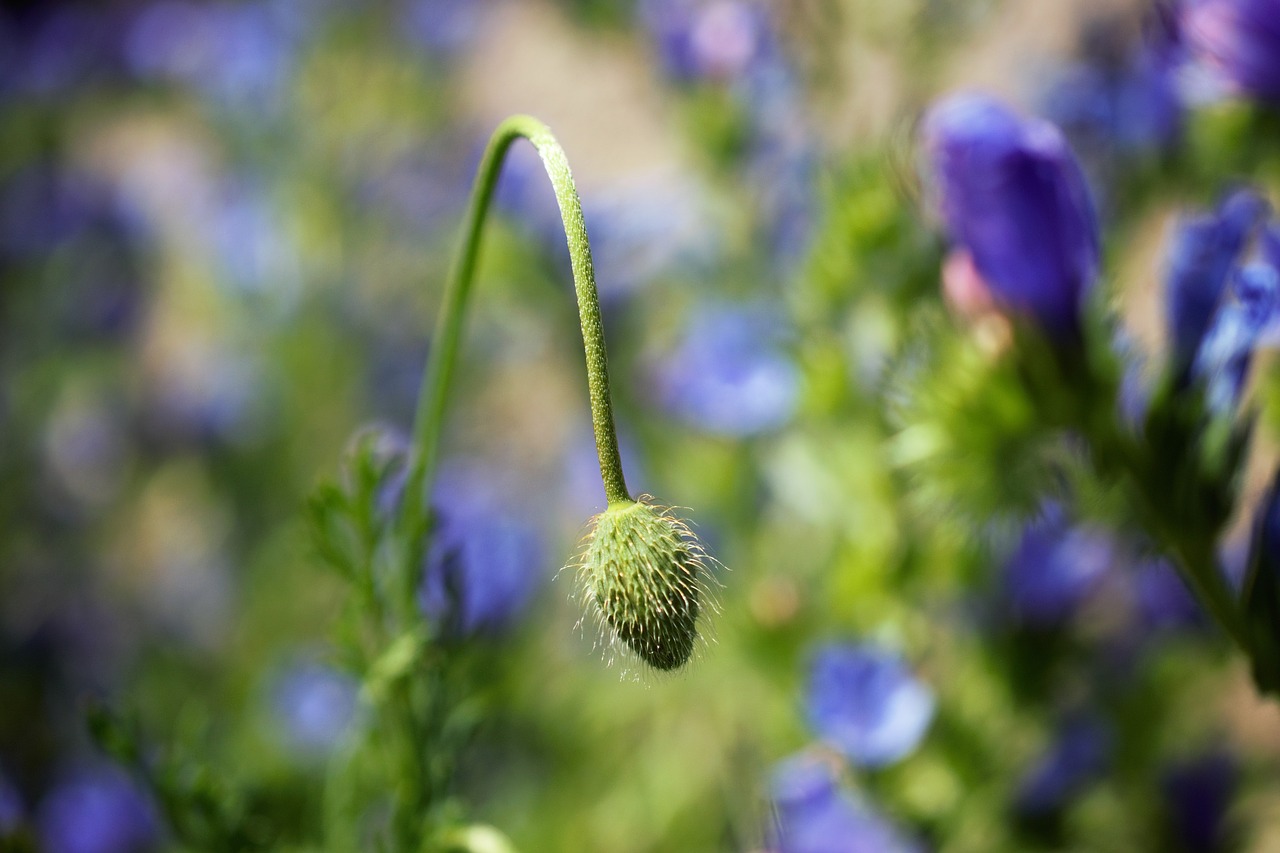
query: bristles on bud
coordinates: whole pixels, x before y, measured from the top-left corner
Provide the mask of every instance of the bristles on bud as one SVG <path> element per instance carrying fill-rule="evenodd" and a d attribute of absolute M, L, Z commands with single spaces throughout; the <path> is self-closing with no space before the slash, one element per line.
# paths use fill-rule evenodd
<path fill-rule="evenodd" d="M 661 671 L 679 669 L 689 658 L 698 638 L 697 619 L 707 593 L 705 552 L 685 523 L 666 510 L 642 501 L 616 502 L 595 518 L 579 563 L 579 574 L 584 590 L 584 604 L 598 612 L 601 622 L 648 664 Z"/>

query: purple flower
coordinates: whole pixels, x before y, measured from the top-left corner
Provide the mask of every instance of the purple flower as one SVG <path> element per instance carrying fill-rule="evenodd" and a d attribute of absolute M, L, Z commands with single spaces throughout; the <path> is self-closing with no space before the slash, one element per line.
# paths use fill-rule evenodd
<path fill-rule="evenodd" d="M 710 304 L 699 307 L 693 314 L 676 348 L 654 372 L 658 395 L 662 405 L 692 425 L 709 432 L 733 436 L 747 436 L 774 430 L 789 420 L 799 399 L 800 373 L 783 348 L 777 318 L 758 307 Z"/>
<path fill-rule="evenodd" d="M 422 598 L 424 609 L 429 617 L 447 623 L 449 632 L 466 636 L 484 632 L 496 632 L 508 626 L 529 601 L 541 573 L 535 535 L 530 528 L 511 519 L 494 519 L 483 521 L 474 519 L 461 522 L 444 521 L 434 537 L 424 578 Z"/>
<path fill-rule="evenodd" d="M 455 503 L 452 510 L 447 507 L 438 511 L 420 592 L 420 601 L 425 614 L 446 635 L 458 637 L 497 633 L 511 626 L 530 601 L 544 573 L 537 532 L 528 523 L 493 509 L 477 510 Z M 447 491 L 438 489 L 436 493 L 448 495 Z"/>
<path fill-rule="evenodd" d="M 800 754 L 784 761 L 775 768 L 771 782 L 771 794 L 775 806 L 777 822 L 774 831 L 777 853 L 904 853 L 920 850 L 919 846 L 905 838 L 899 829 L 864 802 L 838 787 L 834 772 L 829 764 L 815 757 Z"/>
<path fill-rule="evenodd" d="M 915 677 L 896 653 L 875 645 L 833 645 L 819 650 L 812 666 L 807 694 L 808 715 L 812 729 L 859 766 L 875 768 L 893 764 L 911 754 L 921 742 L 933 718 L 936 703 L 932 691 Z"/>
<path fill-rule="evenodd" d="M 1103 773 L 1109 759 L 1112 743 L 1110 730 L 1100 721 L 1090 716 L 1067 721 L 1060 729 L 1053 744 L 1033 765 L 1019 783 L 1015 809 L 1019 815 L 1028 818 L 1042 817 L 1060 809 Z"/>
<path fill-rule="evenodd" d="M 1181 27 L 1186 44 L 1193 57 L 1231 88 L 1246 96 L 1269 101 L 1280 101 L 1280 0 L 1186 0 L 1181 11 Z"/>
<path fill-rule="evenodd" d="M 271 705 L 275 722 L 282 734 L 286 745 L 295 753 L 304 757 L 321 757 L 332 751 L 346 734 L 356 715 L 358 686 L 356 679 L 320 663 L 305 663 L 289 669 L 279 676 L 271 690 Z"/>
<path fill-rule="evenodd" d="M 157 848 L 159 839 L 158 821 L 152 803 L 126 773 L 117 767 L 98 766 L 78 770 L 57 784 L 41 803 L 37 818 L 39 835 L 47 853 L 137 853 Z"/>
<path fill-rule="evenodd" d="M 1169 825 L 1169 836 L 1179 841 L 1179 849 L 1194 853 L 1211 853 L 1222 849 L 1226 818 L 1239 782 L 1239 776 L 1235 760 L 1226 752 L 1210 752 L 1166 769 L 1161 787 Z"/>
<path fill-rule="evenodd" d="M 1232 271 L 1245 247 L 1269 209 L 1263 198 L 1251 190 L 1239 190 L 1225 197 L 1214 213 L 1185 220 L 1177 228 L 1168 255 L 1166 278 L 1169 332 L 1172 343 L 1174 366 L 1180 374 L 1190 368 L 1223 298 Z"/>
<path fill-rule="evenodd" d="M 1103 532 L 1087 527 L 1070 525 L 1059 505 L 1051 503 L 1046 505 L 1041 517 L 1026 526 L 1018 546 L 1005 564 L 1003 575 L 1005 592 L 1015 619 L 1031 625 L 1044 626 L 1055 624 L 1069 617 L 1097 586 L 1113 565 L 1115 544 Z"/>
<path fill-rule="evenodd" d="M 458 55 L 473 39 L 480 27 L 482 15 L 487 11 L 487 4 L 476 0 L 411 0 L 403 8 L 400 14 L 401 32 L 415 44 L 428 53 L 448 58 Z"/>
<path fill-rule="evenodd" d="M 962 94 L 949 97 L 932 106 L 925 119 L 922 140 L 927 153 L 941 213 L 951 238 L 971 255 L 974 265 L 996 298 L 1008 308 L 1028 316 L 1050 335 L 1060 339 L 1078 336 L 1082 299 L 1095 280 L 1099 262 L 1099 240 L 1093 207 L 1081 170 L 1058 129 L 1046 121 L 1022 117 L 998 101 L 982 95 Z"/>
<path fill-rule="evenodd" d="M 690 0 L 642 0 L 638 8 L 643 26 L 650 32 L 665 72 L 678 81 L 711 80 L 730 80 L 741 77 L 768 48 L 771 37 L 763 11 L 757 6 L 736 0 L 712 0 L 705 2 Z"/>
<path fill-rule="evenodd" d="M 1194 628 L 1205 624 L 1205 616 L 1199 604 L 1173 566 L 1168 560 L 1157 558 L 1144 560 L 1133 567 L 1134 595 L 1138 614 L 1146 628 L 1175 630 L 1183 628 Z"/>
<path fill-rule="evenodd" d="M 1085 58 L 1064 68 L 1043 97 L 1043 112 L 1072 138 L 1124 152 L 1140 152 L 1162 147 L 1176 140 L 1181 131 L 1183 107 L 1176 80 L 1179 56 L 1177 27 L 1170 21 L 1156 20 L 1157 25 L 1135 48 L 1117 43 L 1113 28 L 1100 23 L 1088 34 Z"/>
<path fill-rule="evenodd" d="M 1218 310 L 1193 364 L 1192 374 L 1206 382 L 1206 402 L 1211 411 L 1229 412 L 1240 398 L 1251 366 L 1253 353 L 1263 334 L 1280 313 L 1280 268 L 1269 258 L 1241 266 L 1233 275 L 1228 297 Z M 1265 239 L 1280 242 L 1280 235 L 1269 230 Z"/>
<path fill-rule="evenodd" d="M 273 113 L 280 108 L 295 57 L 297 32 L 296 20 L 286 5 L 251 2 L 197 3 L 180 0 L 164 0 L 147 7 L 137 18 L 127 38 L 126 57 L 135 72 L 145 78 L 169 79 L 187 84 L 210 101 L 227 109 L 260 115 Z"/>

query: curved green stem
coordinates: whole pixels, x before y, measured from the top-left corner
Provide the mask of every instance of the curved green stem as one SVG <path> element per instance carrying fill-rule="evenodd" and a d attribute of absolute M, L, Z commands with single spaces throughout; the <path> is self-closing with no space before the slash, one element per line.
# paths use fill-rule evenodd
<path fill-rule="evenodd" d="M 564 151 L 545 124 L 531 116 L 515 115 L 502 122 L 490 138 L 474 181 L 461 242 L 451 269 L 419 399 L 414 430 L 415 457 L 406 483 L 403 523 L 411 525 L 429 503 L 439 443 L 453 369 L 478 258 L 483 226 L 506 152 L 517 138 L 525 138 L 535 146 L 555 191 L 568 243 L 585 352 L 594 435 L 607 499 L 610 503 L 631 500 L 624 480 L 612 412 L 603 329 L 591 255 L 581 205 Z"/>

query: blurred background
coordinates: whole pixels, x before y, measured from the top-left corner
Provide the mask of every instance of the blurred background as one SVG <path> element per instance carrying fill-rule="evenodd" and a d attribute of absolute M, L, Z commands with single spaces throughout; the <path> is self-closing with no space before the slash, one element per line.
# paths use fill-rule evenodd
<path fill-rule="evenodd" d="M 319 565 L 303 509 L 318 482 L 337 479 L 354 435 L 401 441 L 408 432 L 447 266 L 483 141 L 507 113 L 534 113 L 557 132 L 579 181 L 603 299 L 623 453 L 632 489 L 684 507 L 721 563 L 721 609 L 698 661 L 676 677 L 618 677 L 582 629 L 568 564 L 589 516 L 603 508 L 567 256 L 552 193 L 529 146 L 518 144 L 499 186 L 444 443 L 439 505 L 455 519 L 451 552 L 494 591 L 458 627 L 478 733 L 460 757 L 457 798 L 528 851 L 877 850 L 1280 850 L 1280 717 L 1168 569 L 1111 532 L 1051 516 L 1032 529 L 939 494 L 906 463 L 903 392 L 976 331 L 951 318 L 939 295 L 945 245 L 921 197 L 916 120 L 933 97 L 961 88 L 991 92 L 1063 126 L 1087 172 L 1103 222 L 1109 292 L 1137 352 L 1161 351 L 1159 288 L 1172 223 L 1237 180 L 1280 192 L 1280 156 L 1262 151 L 1253 113 L 1191 69 L 1161 62 L 1162 11 L 1139 2 L 873 0 L 254 0 L 69 3 L 7 1 L 0 8 L 0 849 L 103 852 L 171 849 L 173 840 L 147 787 L 91 744 L 84 717 L 98 702 L 128 708 L 149 741 L 242 784 L 276 849 L 319 849 L 318 795 L 325 763 L 353 724 L 358 684 L 335 654 L 334 627 L 346 588 Z M 778 838 L 778 814 L 815 834 L 847 840 L 824 848 Z M 980 489 L 1005 473 L 976 463 L 956 473 Z"/>

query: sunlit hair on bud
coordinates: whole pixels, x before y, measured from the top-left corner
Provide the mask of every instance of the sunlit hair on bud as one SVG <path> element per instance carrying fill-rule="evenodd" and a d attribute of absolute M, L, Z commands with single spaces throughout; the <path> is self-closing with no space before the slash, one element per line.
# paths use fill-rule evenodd
<path fill-rule="evenodd" d="M 668 508 L 655 506 L 646 495 L 638 501 L 615 502 L 593 519 L 576 565 L 585 612 L 595 614 L 607 656 L 627 648 L 655 670 L 670 671 L 683 667 L 699 644 L 698 618 L 704 610 L 717 611 L 709 565 L 714 563 L 688 525 Z"/>

